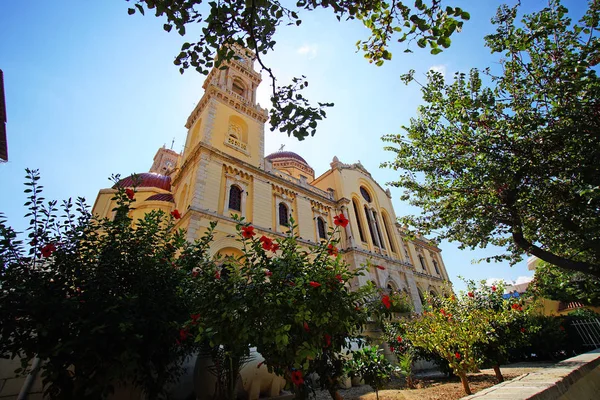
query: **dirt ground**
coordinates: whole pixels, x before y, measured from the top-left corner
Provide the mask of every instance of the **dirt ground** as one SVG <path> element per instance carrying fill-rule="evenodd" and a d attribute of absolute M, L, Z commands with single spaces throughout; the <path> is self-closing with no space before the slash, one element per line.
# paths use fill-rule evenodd
<path fill-rule="evenodd" d="M 400 379 L 394 379 L 387 388 L 379 391 L 379 400 L 454 400 L 466 396 L 459 378 L 448 378 L 436 372 L 417 374 L 416 380 L 417 384 L 417 389 L 406 389 Z M 553 363 L 518 363 L 500 367 L 505 380 L 513 379 L 523 374 L 533 372 L 551 365 Z M 474 393 L 497 384 L 493 369 L 484 369 L 477 373 L 468 374 L 471 391 Z M 376 396 L 374 391 L 368 384 L 338 391 L 345 400 L 376 400 Z M 331 398 L 327 392 L 321 392 L 317 394 L 316 400 L 327 400 Z"/>

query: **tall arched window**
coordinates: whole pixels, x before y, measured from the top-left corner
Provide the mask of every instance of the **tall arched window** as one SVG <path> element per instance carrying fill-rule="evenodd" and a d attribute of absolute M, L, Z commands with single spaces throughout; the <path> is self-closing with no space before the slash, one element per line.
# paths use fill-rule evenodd
<path fill-rule="evenodd" d="M 437 261 L 433 260 L 433 265 L 436 273 L 439 275 L 440 273 Z"/>
<path fill-rule="evenodd" d="M 357 220 L 358 229 L 360 238 L 362 242 L 366 242 L 362 227 L 361 220 L 358 211 L 358 207 L 355 199 L 353 199 L 352 202 L 356 220 Z"/>
<path fill-rule="evenodd" d="M 370 212 L 370 210 L 365 205 L 364 210 L 366 217 L 368 226 L 372 241 L 375 246 L 378 246 L 378 242 L 374 233 L 373 228 L 372 220 Z"/>
<path fill-rule="evenodd" d="M 374 211 L 372 211 L 374 219 L 374 223 L 377 233 L 379 241 L 381 248 L 385 249 L 385 243 L 382 236 L 381 231 L 381 229 L 378 222 L 377 213 Z"/>
<path fill-rule="evenodd" d="M 363 186 L 361 186 L 360 189 L 361 194 L 365 200 L 369 203 L 371 203 L 372 200 L 369 191 Z"/>
<path fill-rule="evenodd" d="M 287 226 L 289 224 L 288 207 L 284 204 L 286 203 L 280 202 L 278 208 L 279 216 L 279 225 Z"/>
<path fill-rule="evenodd" d="M 390 245 L 390 249 L 392 252 L 396 252 L 393 237 L 389 228 L 387 215 L 386 215 L 382 213 L 383 222 L 384 226 Z"/>
<path fill-rule="evenodd" d="M 325 224 L 324 220 L 320 217 L 318 217 L 317 220 L 317 225 L 318 235 L 319 239 L 326 239 L 326 231 Z"/>
<path fill-rule="evenodd" d="M 244 96 L 245 98 L 245 89 L 244 84 L 241 80 L 236 78 L 234 80 L 232 84 L 232 88 L 233 92 L 241 96 Z"/>
<path fill-rule="evenodd" d="M 423 270 L 426 270 L 426 266 L 424 257 L 422 256 L 424 255 L 419 254 L 418 257 Z"/>
<path fill-rule="evenodd" d="M 228 206 L 230 210 L 234 210 L 242 212 L 241 211 L 241 204 L 242 190 L 237 185 L 233 185 L 230 187 L 229 198 L 229 202 Z"/>

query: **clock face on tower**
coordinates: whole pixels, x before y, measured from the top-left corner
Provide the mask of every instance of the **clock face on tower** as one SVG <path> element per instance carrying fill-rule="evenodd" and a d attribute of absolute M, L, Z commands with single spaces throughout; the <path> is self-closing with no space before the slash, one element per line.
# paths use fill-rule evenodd
<path fill-rule="evenodd" d="M 168 169 L 172 168 L 173 166 L 173 162 L 169 160 L 165 162 L 165 168 Z"/>

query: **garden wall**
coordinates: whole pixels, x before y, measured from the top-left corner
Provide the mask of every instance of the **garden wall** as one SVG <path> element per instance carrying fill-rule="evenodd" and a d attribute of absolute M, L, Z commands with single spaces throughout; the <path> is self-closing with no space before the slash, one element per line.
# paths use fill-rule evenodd
<path fill-rule="evenodd" d="M 506 399 L 517 400 L 531 399 L 536 400 L 590 400 L 600 398 L 600 348 L 593 351 L 571 358 L 535 372 L 523 375 L 510 381 L 504 382 L 463 399 L 494 400 Z"/>

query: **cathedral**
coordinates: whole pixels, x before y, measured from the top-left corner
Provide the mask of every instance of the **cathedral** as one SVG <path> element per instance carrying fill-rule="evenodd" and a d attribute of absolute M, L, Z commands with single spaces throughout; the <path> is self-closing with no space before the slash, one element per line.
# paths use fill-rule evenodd
<path fill-rule="evenodd" d="M 131 217 L 136 219 L 152 209 L 160 209 L 168 213 L 176 209 L 182 214 L 175 227 L 186 229 L 188 240 L 192 241 L 203 236 L 211 221 L 218 221 L 211 249 L 212 254 L 241 255 L 240 244 L 236 239 L 234 215 L 240 215 L 254 226 L 258 234 L 273 238 L 284 237 L 291 217 L 295 221 L 300 244 L 309 247 L 324 239 L 335 215 L 343 213 L 350 222 L 341 232 L 340 253 L 351 269 L 370 262 L 371 270 L 354 285 L 364 285 L 369 279 L 382 289 L 405 291 L 410 297 L 417 312 L 421 311 L 423 294 L 441 295 L 449 281 L 439 247 L 422 237 L 410 240 L 396 220 L 389 189 L 383 189 L 360 163 L 344 163 L 334 156 L 328 170 L 317 176 L 306 160 L 294 152 L 280 151 L 264 156 L 265 125 L 269 114 L 256 103 L 256 92 L 262 77 L 253 67 L 255 59 L 251 52 L 241 50 L 226 70 L 212 69 L 203 84 L 204 94 L 188 118 L 185 126 L 188 130 L 184 151 L 180 154 L 163 147 L 157 151 L 150 172 L 138 174 L 136 199 Z M 100 189 L 92 213 L 105 217 L 112 217 L 114 188 Z M 121 187 L 135 186 L 131 175 L 118 182 Z"/>

